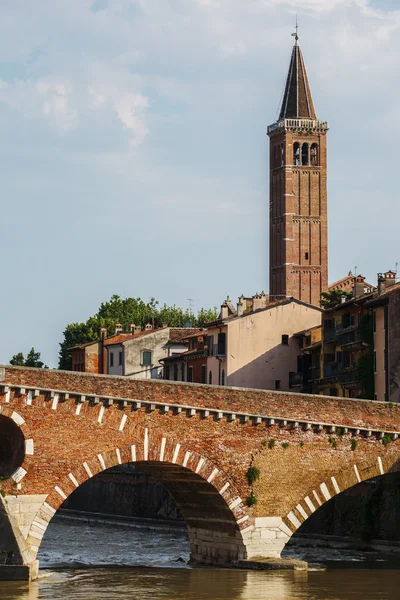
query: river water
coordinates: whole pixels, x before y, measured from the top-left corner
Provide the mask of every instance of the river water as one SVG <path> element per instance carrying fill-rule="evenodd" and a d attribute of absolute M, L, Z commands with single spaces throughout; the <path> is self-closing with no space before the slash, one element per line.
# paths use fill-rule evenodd
<path fill-rule="evenodd" d="M 304 548 L 292 548 L 289 553 L 295 557 L 309 559 L 312 569 L 307 572 L 285 571 L 277 572 L 208 568 L 190 568 L 186 563 L 189 557 L 188 540 L 183 530 L 155 530 L 139 529 L 120 524 L 89 523 L 56 517 L 47 531 L 39 555 L 41 570 L 39 579 L 29 585 L 17 582 L 0 582 L 0 600 L 122 600 L 362 600 L 400 600 L 400 558 L 351 551 Z M 347 559 L 344 564 L 340 558 Z"/>

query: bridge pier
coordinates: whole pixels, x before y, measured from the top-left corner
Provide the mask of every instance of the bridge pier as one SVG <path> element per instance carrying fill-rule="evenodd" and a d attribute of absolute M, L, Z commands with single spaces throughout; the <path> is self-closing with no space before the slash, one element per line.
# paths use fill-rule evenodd
<path fill-rule="evenodd" d="M 283 522 L 282 517 L 259 517 L 254 519 L 254 524 L 246 528 L 242 533 L 243 539 L 246 547 L 247 559 L 252 559 L 261 557 L 268 558 L 280 558 L 281 553 L 292 534 Z"/>
<path fill-rule="evenodd" d="M 4 496 L 0 495 L 0 580 L 7 581 L 17 580 L 22 581 L 29 581 L 38 577 L 39 563 L 36 559 L 35 549 L 31 547 L 27 540 L 29 531 L 36 515 L 46 496 Z"/>
<path fill-rule="evenodd" d="M 238 563 L 241 560 L 246 559 L 246 547 L 240 532 L 230 533 L 210 529 L 194 528 L 188 527 L 188 531 L 190 543 L 190 552 L 191 556 L 190 561 L 193 564 L 224 565 L 226 566 Z"/>

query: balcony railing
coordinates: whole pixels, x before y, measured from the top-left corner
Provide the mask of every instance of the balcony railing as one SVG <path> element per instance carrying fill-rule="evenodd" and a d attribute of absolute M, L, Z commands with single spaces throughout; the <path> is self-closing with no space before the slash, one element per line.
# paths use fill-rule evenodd
<path fill-rule="evenodd" d="M 321 371 L 319 367 L 314 367 L 309 369 L 309 380 L 311 381 L 315 381 L 321 378 Z"/>
<path fill-rule="evenodd" d="M 357 383 L 358 379 L 356 370 L 348 370 L 350 371 L 346 371 L 339 373 L 338 378 L 339 383 L 344 384 L 348 384 Z"/>
<path fill-rule="evenodd" d="M 291 130 L 306 131 L 328 131 L 329 127 L 327 121 L 321 121 L 314 119 L 281 119 L 281 120 L 267 127 L 267 133 L 269 134 L 279 129 Z"/>
<path fill-rule="evenodd" d="M 324 337 L 324 341 L 326 342 L 333 341 L 336 337 L 336 329 L 334 328 L 326 328 L 328 329 L 324 329 L 323 335 Z"/>
<path fill-rule="evenodd" d="M 336 364 L 332 364 L 330 365 L 325 365 L 324 368 L 324 378 L 335 377 L 337 376 L 338 372 L 338 365 Z"/>

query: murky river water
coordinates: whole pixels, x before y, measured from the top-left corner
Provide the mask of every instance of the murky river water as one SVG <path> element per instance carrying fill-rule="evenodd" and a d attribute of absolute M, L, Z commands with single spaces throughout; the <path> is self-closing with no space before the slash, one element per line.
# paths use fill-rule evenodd
<path fill-rule="evenodd" d="M 206 568 L 190 568 L 184 564 L 189 555 L 187 538 L 183 532 L 150 531 L 118 525 L 90 524 L 74 521 L 55 519 L 44 538 L 40 554 L 41 574 L 38 580 L 30 584 L 0 582 L 0 600 L 114 600 L 119 599 L 142 600 L 400 600 L 400 567 L 400 557 L 385 561 L 382 555 L 367 555 L 351 551 L 333 551 L 317 549 L 294 549 L 291 555 L 310 560 L 317 569 L 306 572 L 267 572 Z M 355 568 L 347 568 L 337 559 L 343 555 Z M 328 568 L 322 571 L 316 563 L 327 560 Z"/>

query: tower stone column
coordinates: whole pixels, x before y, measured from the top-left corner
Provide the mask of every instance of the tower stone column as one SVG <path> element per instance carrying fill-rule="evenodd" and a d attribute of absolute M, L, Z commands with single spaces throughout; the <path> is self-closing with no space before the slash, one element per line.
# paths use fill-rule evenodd
<path fill-rule="evenodd" d="M 270 298 L 277 300 L 292 296 L 307 303 L 319 306 L 321 292 L 328 288 L 327 192 L 327 155 L 326 144 L 327 122 L 318 120 L 316 116 L 301 50 L 296 37 L 290 63 L 283 100 L 278 121 L 270 126 L 267 131 L 270 142 Z"/>

